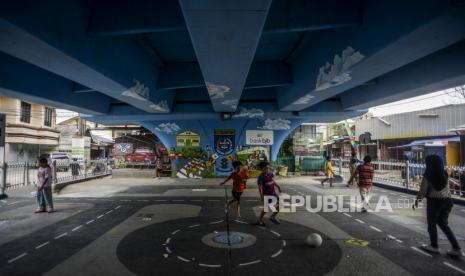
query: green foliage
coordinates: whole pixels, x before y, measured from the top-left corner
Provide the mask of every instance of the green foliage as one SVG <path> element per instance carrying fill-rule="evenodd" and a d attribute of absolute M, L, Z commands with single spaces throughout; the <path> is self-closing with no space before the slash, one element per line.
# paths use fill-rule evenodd
<path fill-rule="evenodd" d="M 293 156 L 293 139 L 288 137 L 283 142 L 279 150 L 278 155 L 279 156 Z"/>

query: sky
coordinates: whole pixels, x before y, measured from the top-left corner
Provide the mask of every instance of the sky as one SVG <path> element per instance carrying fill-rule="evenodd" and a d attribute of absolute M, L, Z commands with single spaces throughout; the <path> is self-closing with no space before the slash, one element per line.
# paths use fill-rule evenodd
<path fill-rule="evenodd" d="M 370 108 L 369 111 L 375 116 L 379 117 L 394 114 L 423 110 L 437 107 L 452 104 L 456 104 L 465 103 L 465 98 L 461 97 L 452 89 L 448 89 L 442 91 L 426 94 L 421 96 L 415 97 L 400 101 L 390 103 Z"/>
<path fill-rule="evenodd" d="M 465 103 L 465 98 L 461 97 L 456 93 L 455 93 L 453 88 L 437 92 L 431 93 L 416 97 L 400 101 L 390 103 L 370 108 L 369 111 L 375 116 L 379 116 L 379 117 L 388 115 L 401 113 L 422 110 L 442 106 L 450 104 L 456 104 Z M 67 110 L 61 109 L 57 109 L 57 124 L 69 118 L 80 115 L 78 113 Z"/>

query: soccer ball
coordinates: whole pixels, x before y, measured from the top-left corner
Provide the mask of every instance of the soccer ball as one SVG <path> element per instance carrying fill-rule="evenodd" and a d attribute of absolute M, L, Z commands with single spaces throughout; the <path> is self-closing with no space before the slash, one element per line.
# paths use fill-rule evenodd
<path fill-rule="evenodd" d="M 307 238 L 307 244 L 311 247 L 313 248 L 321 246 L 322 242 L 323 242 L 322 238 L 319 234 L 315 233 L 311 233 Z"/>

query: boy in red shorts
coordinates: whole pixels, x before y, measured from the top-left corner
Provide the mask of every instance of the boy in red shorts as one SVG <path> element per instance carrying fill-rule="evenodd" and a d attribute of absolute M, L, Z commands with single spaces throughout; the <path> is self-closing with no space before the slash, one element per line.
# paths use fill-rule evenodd
<path fill-rule="evenodd" d="M 240 161 L 234 161 L 233 164 L 234 171 L 219 185 L 221 186 L 223 185 L 232 178 L 233 182 L 232 195 L 233 199 L 228 202 L 227 206 L 229 207 L 231 204 L 236 203 L 236 219 L 239 220 L 241 219 L 240 210 L 240 199 L 243 192 L 246 187 L 246 183 L 248 176 L 247 170 Z"/>

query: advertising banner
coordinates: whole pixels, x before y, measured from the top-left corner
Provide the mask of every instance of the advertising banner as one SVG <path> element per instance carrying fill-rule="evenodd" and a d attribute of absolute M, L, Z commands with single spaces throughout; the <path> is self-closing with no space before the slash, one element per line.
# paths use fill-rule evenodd
<path fill-rule="evenodd" d="M 235 130 L 214 130 L 214 147 L 215 151 L 218 156 L 216 160 L 215 167 L 217 177 L 218 176 L 225 176 L 232 172 L 233 168 L 232 167 L 232 155 L 235 150 Z"/>
<path fill-rule="evenodd" d="M 125 155 L 133 153 L 133 144 L 131 143 L 117 143 L 115 144 L 114 145 L 113 152 L 114 156 L 125 156 Z"/>
<path fill-rule="evenodd" d="M 246 145 L 273 145 L 273 131 L 265 130 L 247 130 L 246 133 Z"/>

